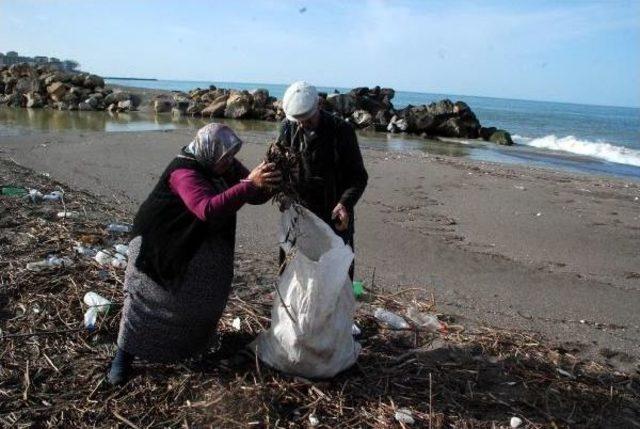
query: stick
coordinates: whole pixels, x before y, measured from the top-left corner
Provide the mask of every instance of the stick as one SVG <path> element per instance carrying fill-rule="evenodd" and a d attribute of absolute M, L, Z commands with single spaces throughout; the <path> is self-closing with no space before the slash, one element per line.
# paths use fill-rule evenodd
<path fill-rule="evenodd" d="M 116 418 L 124 423 L 134 429 L 140 429 L 140 428 L 129 420 L 117 413 L 118 412 L 114 410 L 112 413 Z"/>

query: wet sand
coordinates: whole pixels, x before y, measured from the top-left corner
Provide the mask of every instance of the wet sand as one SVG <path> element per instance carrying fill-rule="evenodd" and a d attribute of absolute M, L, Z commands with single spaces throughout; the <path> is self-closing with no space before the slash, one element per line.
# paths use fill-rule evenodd
<path fill-rule="evenodd" d="M 553 342 L 565 343 L 567 349 L 628 370 L 637 367 L 640 350 L 640 186 L 637 182 L 522 167 L 514 167 L 418 153 L 399 154 L 375 150 L 363 150 L 370 178 L 369 186 L 356 211 L 356 275 L 369 284 L 375 268 L 375 287 L 414 288 L 436 297 L 441 312 L 454 315 L 459 322 L 470 327 L 484 324 L 540 332 Z M 134 210 L 145 197 L 176 150 L 192 138 L 192 129 L 158 132 L 107 133 L 90 131 L 36 134 L 2 137 L 0 155 L 77 187 L 87 189 Z M 276 259 L 277 210 L 272 204 L 243 208 L 239 216 L 238 246 Z M 239 157 L 251 168 L 263 157 L 269 132 L 238 131 L 246 143 Z"/>

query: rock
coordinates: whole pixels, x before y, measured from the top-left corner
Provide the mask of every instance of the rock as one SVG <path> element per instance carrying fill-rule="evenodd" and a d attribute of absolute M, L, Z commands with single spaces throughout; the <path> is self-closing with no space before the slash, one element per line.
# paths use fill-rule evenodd
<path fill-rule="evenodd" d="M 435 116 L 444 115 L 452 115 L 454 112 L 454 104 L 449 99 L 445 99 L 439 101 L 435 103 L 430 103 L 427 107 L 430 113 Z"/>
<path fill-rule="evenodd" d="M 67 110 L 72 111 L 78 110 L 78 104 L 76 103 L 68 103 L 67 106 Z"/>
<path fill-rule="evenodd" d="M 120 111 L 128 111 L 135 110 L 133 104 L 132 100 L 126 99 L 128 100 L 119 101 L 117 104 L 117 110 Z"/>
<path fill-rule="evenodd" d="M 374 120 L 374 124 L 381 125 L 383 130 L 386 130 L 386 126 L 388 125 L 390 120 L 392 116 L 391 112 L 387 110 L 381 110 L 376 113 Z"/>
<path fill-rule="evenodd" d="M 35 92 L 30 92 L 26 94 L 25 93 L 26 103 L 26 107 L 29 108 L 38 108 L 43 107 L 44 103 L 42 97 L 39 93 Z"/>
<path fill-rule="evenodd" d="M 86 75 L 84 74 L 78 73 L 72 75 L 70 80 L 69 83 L 76 86 L 84 86 Z"/>
<path fill-rule="evenodd" d="M 436 124 L 436 116 L 432 114 L 432 110 L 425 106 L 420 106 L 418 107 L 409 107 L 404 110 L 403 114 L 407 124 L 407 130 L 415 133 L 430 132 Z"/>
<path fill-rule="evenodd" d="M 107 111 L 111 112 L 115 112 L 117 109 L 117 105 L 116 103 L 112 103 L 108 105 L 107 110 Z"/>
<path fill-rule="evenodd" d="M 89 97 L 83 102 L 88 105 L 93 109 L 95 110 L 99 104 L 100 100 L 96 97 Z"/>
<path fill-rule="evenodd" d="M 30 66 L 26 63 L 17 63 L 19 64 L 14 64 L 9 67 L 8 71 L 10 75 L 16 78 L 32 76 L 33 72 Z"/>
<path fill-rule="evenodd" d="M 227 105 L 227 101 L 230 96 L 225 94 L 220 96 L 212 102 L 205 108 L 201 112 L 202 116 L 214 117 L 218 117 L 223 116 Z"/>
<path fill-rule="evenodd" d="M 513 145 L 513 142 L 511 136 L 507 131 L 503 130 L 497 130 L 489 137 L 489 141 L 501 145 Z"/>
<path fill-rule="evenodd" d="M 129 101 L 131 98 L 131 94 L 127 92 L 123 91 L 118 91 L 120 92 L 115 92 L 113 93 L 114 97 L 114 101 L 118 102 Z"/>
<path fill-rule="evenodd" d="M 395 90 L 391 88 L 381 88 L 380 91 L 380 96 L 384 97 L 382 98 L 386 97 L 389 101 L 394 98 L 395 94 Z"/>
<path fill-rule="evenodd" d="M 83 111 L 90 111 L 95 110 L 89 103 L 85 102 L 82 102 L 78 104 L 78 110 Z"/>
<path fill-rule="evenodd" d="M 186 113 L 189 115 L 199 115 L 206 106 L 202 103 L 198 102 L 191 102 L 188 107 Z"/>
<path fill-rule="evenodd" d="M 155 113 L 163 113 L 170 112 L 173 106 L 173 101 L 166 97 L 162 97 L 164 98 L 156 98 L 153 102 L 152 106 Z"/>
<path fill-rule="evenodd" d="M 97 87 L 104 87 L 105 83 L 103 78 L 99 76 L 92 74 L 88 74 L 84 80 L 84 86 L 88 88 L 93 89 Z"/>
<path fill-rule="evenodd" d="M 255 89 L 250 92 L 254 102 L 253 105 L 254 108 L 264 108 L 267 104 L 269 100 L 269 94 L 268 90 L 259 88 L 260 89 Z"/>
<path fill-rule="evenodd" d="M 488 141 L 492 134 L 496 132 L 498 128 L 494 127 L 481 127 L 479 131 L 479 137 L 486 141 Z"/>
<path fill-rule="evenodd" d="M 64 96 L 67 92 L 67 87 L 64 83 L 60 82 L 55 82 L 47 87 L 47 92 L 54 101 L 61 101 Z"/>
<path fill-rule="evenodd" d="M 20 77 L 16 82 L 12 92 L 19 94 L 25 94 L 29 92 L 40 92 L 42 88 L 39 80 L 34 78 L 26 77 Z"/>
<path fill-rule="evenodd" d="M 399 118 L 395 115 L 394 115 L 389 122 L 387 129 L 390 132 L 406 132 L 408 129 L 408 125 L 407 120 L 403 118 Z"/>
<path fill-rule="evenodd" d="M 244 91 L 231 94 L 227 100 L 226 107 L 224 114 L 225 117 L 235 119 L 240 119 L 249 116 L 251 113 L 253 102 L 251 95 L 248 92 Z"/>
<path fill-rule="evenodd" d="M 435 134 L 439 136 L 462 138 L 469 138 L 474 139 L 478 137 L 479 124 L 475 121 L 470 121 L 460 117 L 453 117 L 440 124 L 435 129 Z"/>
<path fill-rule="evenodd" d="M 356 110 L 351 116 L 353 123 L 359 128 L 364 128 L 369 126 L 373 124 L 373 116 L 368 111 L 364 110 Z"/>
<path fill-rule="evenodd" d="M 171 110 L 172 116 L 177 117 L 183 116 L 185 113 L 185 111 L 181 109 L 177 108 L 179 107 L 175 107 Z"/>
<path fill-rule="evenodd" d="M 345 117 L 351 116 L 356 109 L 356 98 L 351 94 L 329 94 L 327 97 L 327 102 L 332 106 L 335 111 Z"/>

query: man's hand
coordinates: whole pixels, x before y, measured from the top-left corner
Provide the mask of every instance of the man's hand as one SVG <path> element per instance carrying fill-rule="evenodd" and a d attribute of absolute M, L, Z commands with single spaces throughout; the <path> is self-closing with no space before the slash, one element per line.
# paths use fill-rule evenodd
<path fill-rule="evenodd" d="M 267 163 L 263 161 L 263 162 L 254 168 L 247 177 L 256 187 L 264 189 L 272 189 L 280 185 L 282 178 L 281 172 L 275 169 L 275 164 L 271 163 Z"/>
<path fill-rule="evenodd" d="M 339 202 L 335 207 L 332 212 L 332 219 L 334 222 L 337 230 L 342 232 L 346 230 L 349 224 L 349 214 L 346 208 Z"/>

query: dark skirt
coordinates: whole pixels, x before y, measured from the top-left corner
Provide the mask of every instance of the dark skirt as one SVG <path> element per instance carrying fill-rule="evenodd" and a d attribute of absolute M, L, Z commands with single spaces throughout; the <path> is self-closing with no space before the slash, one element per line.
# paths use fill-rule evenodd
<path fill-rule="evenodd" d="M 142 237 L 136 237 L 131 241 L 129 249 L 129 264 L 126 271 L 124 288 L 125 298 L 117 343 L 120 348 L 142 359 L 157 362 L 168 362 L 193 357 L 208 350 L 215 338 L 216 327 L 227 303 L 233 277 L 233 264 L 234 252 L 233 243 L 217 236 L 206 240 L 190 262 L 186 272 L 179 282 L 168 287 L 162 287 L 136 268 L 134 262 L 138 256 Z"/>

